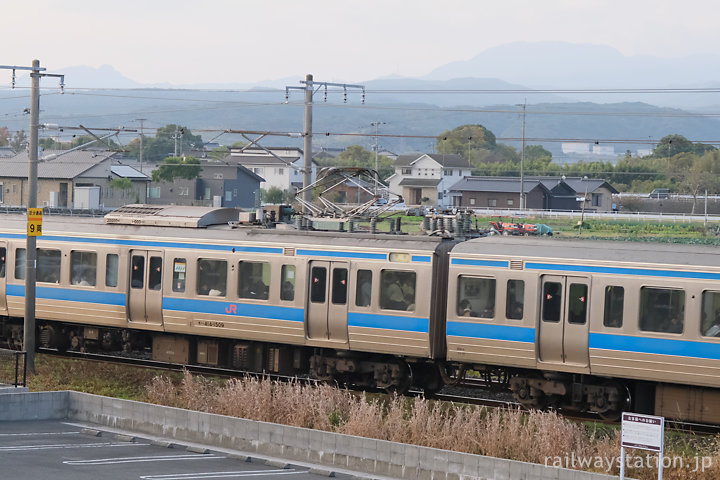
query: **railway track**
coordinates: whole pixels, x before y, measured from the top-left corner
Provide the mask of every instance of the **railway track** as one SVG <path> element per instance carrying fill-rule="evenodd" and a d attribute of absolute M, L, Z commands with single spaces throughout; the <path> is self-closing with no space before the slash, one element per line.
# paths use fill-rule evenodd
<path fill-rule="evenodd" d="M 194 374 L 230 378 L 245 375 L 281 381 L 297 381 L 310 384 L 319 382 L 318 380 L 300 377 L 244 371 L 214 367 L 178 364 L 128 356 L 71 351 L 61 352 L 55 349 L 39 348 L 37 352 L 59 357 L 79 359 L 127 365 L 143 368 L 172 371 L 187 371 Z M 442 401 L 495 408 L 523 409 L 522 405 L 513 401 L 472 396 L 460 393 L 441 393 L 426 394 L 421 390 L 411 389 L 407 392 L 407 396 L 418 396 L 422 395 L 431 400 Z M 715 435 L 720 434 L 720 425 L 714 425 L 668 420 L 665 427 L 670 430 L 706 435 Z M 619 426 L 620 422 L 606 420 L 591 412 L 567 412 L 557 410 L 563 417 L 570 420 L 580 422 L 592 422 L 615 426 Z M 458 383 L 458 387 L 475 388 L 487 385 L 483 380 L 467 378 Z M 386 393 L 379 389 L 371 393 Z M 353 385 L 343 385 L 349 389 Z"/>

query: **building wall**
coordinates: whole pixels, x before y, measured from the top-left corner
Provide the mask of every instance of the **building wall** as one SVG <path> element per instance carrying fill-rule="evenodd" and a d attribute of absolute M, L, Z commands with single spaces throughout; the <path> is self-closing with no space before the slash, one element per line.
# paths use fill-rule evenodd
<path fill-rule="evenodd" d="M 432 204 L 442 206 L 452 206 L 452 198 L 447 195 L 449 188 L 466 176 L 471 176 L 471 168 L 461 168 L 457 167 L 445 168 L 435 160 L 428 156 L 421 156 L 415 163 L 407 167 L 395 167 L 395 174 L 391 179 L 389 183 L 390 192 L 399 192 L 406 187 L 400 187 L 399 185 L 402 180 L 408 178 L 421 178 L 425 179 L 432 178 L 441 179 L 432 195 L 423 193 L 424 197 L 432 198 Z M 408 196 L 406 192 L 401 194 L 407 198 L 413 198 L 413 195 Z M 402 172 L 410 168 L 410 174 Z M 445 175 L 446 171 L 453 175 Z"/>
<path fill-rule="evenodd" d="M 520 197 L 519 192 L 474 192 L 464 191 L 460 199 L 460 207 L 479 208 L 516 209 L 520 207 Z M 542 190 L 532 190 L 526 194 L 527 208 L 532 209 L 547 209 L 545 196 Z"/>

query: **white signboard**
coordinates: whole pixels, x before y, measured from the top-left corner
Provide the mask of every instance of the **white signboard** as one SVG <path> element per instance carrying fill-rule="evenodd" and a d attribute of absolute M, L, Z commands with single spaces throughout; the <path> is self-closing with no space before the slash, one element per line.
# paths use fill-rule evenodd
<path fill-rule="evenodd" d="M 658 480 L 662 480 L 664 448 L 664 418 L 655 416 L 623 412 L 622 417 L 620 478 L 624 480 L 625 466 L 625 449 L 630 448 L 648 450 L 659 453 L 658 470 Z"/>

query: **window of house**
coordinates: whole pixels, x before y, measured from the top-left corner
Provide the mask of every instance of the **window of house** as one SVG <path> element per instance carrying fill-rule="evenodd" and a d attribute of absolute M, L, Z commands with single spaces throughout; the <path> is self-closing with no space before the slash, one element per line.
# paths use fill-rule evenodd
<path fill-rule="evenodd" d="M 15 254 L 15 271 L 14 278 L 20 280 L 24 280 L 26 271 L 26 248 L 17 248 Z"/>
<path fill-rule="evenodd" d="M 197 280 L 196 291 L 198 295 L 211 296 L 225 296 L 227 289 L 227 262 L 223 260 L 205 259 L 198 259 L 197 264 Z"/>
<path fill-rule="evenodd" d="M 231 190 L 227 190 L 225 193 L 225 201 L 228 202 L 232 201 L 232 192 Z"/>
<path fill-rule="evenodd" d="M 469 201 L 470 205 L 475 205 L 476 203 L 476 199 L 474 198 L 470 198 Z"/>
<path fill-rule="evenodd" d="M 488 199 L 488 206 L 493 207 L 497 206 L 497 199 Z"/>
<path fill-rule="evenodd" d="M 277 170 L 277 174 L 280 175 L 284 175 L 284 168 L 278 168 Z"/>
<path fill-rule="evenodd" d="M 60 280 L 61 266 L 61 253 L 59 250 L 43 249 L 37 249 L 37 261 L 36 280 L 39 282 L 53 283 L 58 284 Z"/>
<path fill-rule="evenodd" d="M 494 318 L 495 312 L 496 279 L 492 278 L 480 278 L 476 277 L 460 276 L 459 278 L 456 308 L 457 316 L 488 318 Z"/>
<path fill-rule="evenodd" d="M 416 276 L 416 272 L 410 272 L 390 270 L 383 270 L 381 273 L 381 289 L 380 308 L 385 309 L 407 311 L 415 311 L 415 296 Z"/>
<path fill-rule="evenodd" d="M 506 299 L 506 318 L 510 319 L 519 320 L 523 318 L 524 310 L 524 280 L 508 280 L 507 284 Z"/>
<path fill-rule="evenodd" d="M 410 168 L 402 168 L 402 175 L 410 175 L 412 173 L 412 169 Z"/>
<path fill-rule="evenodd" d="M 685 292 L 681 290 L 664 288 L 642 287 L 640 291 L 640 329 L 646 331 L 666 333 L 682 333 L 684 325 L 685 301 Z"/>
<path fill-rule="evenodd" d="M 294 296 L 296 277 L 296 269 L 295 265 L 283 265 L 281 269 L 281 287 L 280 298 L 281 300 L 290 301 L 294 301 Z"/>
<path fill-rule="evenodd" d="M 186 283 L 187 267 L 187 262 L 185 258 L 175 258 L 173 262 L 173 270 L 172 291 L 180 293 L 185 292 Z"/>
<path fill-rule="evenodd" d="M 161 187 L 149 187 L 149 194 L 150 198 L 160 198 L 161 194 Z"/>
<path fill-rule="evenodd" d="M 206 187 L 204 191 L 204 198 L 205 200 L 209 200 L 211 196 L 211 189 L 210 187 Z"/>
<path fill-rule="evenodd" d="M 240 261 L 238 269 L 238 296 L 242 298 L 266 300 L 269 298 L 270 274 L 270 264 L 267 262 L 256 262 Z"/>
<path fill-rule="evenodd" d="M 603 325 L 607 327 L 613 327 L 617 328 L 622 327 L 623 321 L 624 295 L 624 288 L 620 286 L 607 285 L 605 289 L 604 318 Z"/>
<path fill-rule="evenodd" d="M 443 174 L 445 176 L 452 176 L 453 174 L 453 170 L 451 169 L 444 169 Z"/>
<path fill-rule="evenodd" d="M 509 206 L 513 206 L 514 204 L 514 199 L 507 199 L 507 205 Z"/>
<path fill-rule="evenodd" d="M 70 260 L 71 270 L 71 282 L 73 285 L 86 286 L 96 286 L 97 268 L 97 253 L 93 252 L 77 251 L 72 251 Z"/>
<path fill-rule="evenodd" d="M 189 187 L 179 187 L 178 190 L 178 194 L 182 196 L 188 196 L 189 194 Z"/>
<path fill-rule="evenodd" d="M 106 259 L 106 266 L 105 285 L 109 287 L 117 287 L 118 283 L 119 262 L 119 258 L 117 254 L 107 254 Z"/>
<path fill-rule="evenodd" d="M 358 270 L 357 274 L 356 291 L 356 306 L 366 307 L 371 305 L 372 279 L 372 271 L 368 270 Z"/>
<path fill-rule="evenodd" d="M 593 193 L 592 196 L 591 203 L 592 201 L 592 206 L 599 207 L 597 206 L 601 206 L 602 196 L 601 194 Z"/>

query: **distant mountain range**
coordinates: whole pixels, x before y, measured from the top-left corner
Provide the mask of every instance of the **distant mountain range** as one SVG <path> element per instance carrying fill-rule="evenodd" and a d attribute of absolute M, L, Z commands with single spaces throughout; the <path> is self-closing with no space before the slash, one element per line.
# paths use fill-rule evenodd
<path fill-rule="evenodd" d="M 382 134 L 403 134 L 404 138 L 380 138 L 380 146 L 400 153 L 433 150 L 433 136 L 464 123 L 482 123 L 500 138 L 519 139 L 522 121 L 520 104 L 527 103 L 526 138 L 612 140 L 617 152 L 646 148 L 666 134 L 679 133 L 693 140 L 716 140 L 719 125 L 713 116 L 698 116 L 687 112 L 713 112 L 720 109 L 720 93 L 680 91 L 672 94 L 647 91 L 651 89 L 720 87 L 720 56 L 712 55 L 667 59 L 648 56 L 624 56 L 613 48 L 595 45 L 543 42 L 510 44 L 488 49 L 468 60 L 441 65 L 422 78 L 390 77 L 359 82 L 367 87 L 366 105 L 362 108 L 356 95 L 349 95 L 350 108 L 336 108 L 343 100 L 331 94 L 327 104 L 317 95 L 314 114 L 315 145 L 340 146 L 355 143 L 371 148 L 375 137 L 324 136 L 318 132 L 375 133 L 369 123 L 383 120 Z M 294 92 L 289 105 L 284 104 L 284 85 L 296 85 L 304 75 L 252 83 L 212 84 L 139 84 L 106 65 L 96 68 L 81 66 L 58 69 L 66 75 L 67 95 L 42 96 L 42 122 L 100 127 L 137 125 L 136 118 L 146 118 L 148 127 L 177 123 L 195 129 L 224 129 L 302 131 L 302 94 Z M 7 98 L 0 106 L 0 126 L 6 125 L 12 130 L 27 128 L 28 119 L 21 113 L 28 103 L 26 91 L 17 91 L 17 98 Z M 300 141 L 276 136 L 265 143 L 302 145 Z M 560 141 L 533 141 L 542 144 L 559 156 Z M 131 95 L 115 91 L 102 92 L 96 88 L 140 89 Z M 225 135 L 219 141 L 226 143 L 242 138 Z M 195 92 L 176 92 L 172 88 L 191 88 Z M 52 87 L 52 78 L 43 82 L 44 89 Z M 27 78 L 18 78 L 20 86 L 28 82 Z M 202 133 L 206 141 L 215 134 Z M 625 94 L 612 89 L 631 89 Z M 503 142 L 519 146 L 517 141 L 509 140 Z M 89 92 L 75 89 L 92 88 Z"/>

